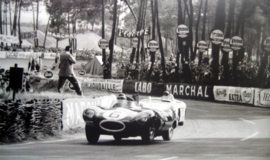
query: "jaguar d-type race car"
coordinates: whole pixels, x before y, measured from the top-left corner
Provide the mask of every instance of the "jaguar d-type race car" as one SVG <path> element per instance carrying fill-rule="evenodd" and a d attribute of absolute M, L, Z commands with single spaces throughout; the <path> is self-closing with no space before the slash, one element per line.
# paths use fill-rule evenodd
<path fill-rule="evenodd" d="M 144 142 L 149 142 L 153 141 L 156 136 L 162 136 L 164 140 L 168 141 L 172 139 L 174 129 L 178 126 L 179 115 L 175 111 L 175 107 L 160 108 L 162 107 L 157 108 L 149 106 L 144 107 L 144 104 L 141 105 L 136 101 L 132 98 L 128 97 L 124 94 L 120 94 L 117 98 L 117 102 L 108 108 L 103 108 L 100 106 L 92 106 L 84 110 L 83 114 L 83 118 L 86 124 L 85 127 L 86 137 L 89 143 L 97 143 L 101 134 L 108 135 L 112 135 L 117 142 L 123 138 L 140 136 Z"/>

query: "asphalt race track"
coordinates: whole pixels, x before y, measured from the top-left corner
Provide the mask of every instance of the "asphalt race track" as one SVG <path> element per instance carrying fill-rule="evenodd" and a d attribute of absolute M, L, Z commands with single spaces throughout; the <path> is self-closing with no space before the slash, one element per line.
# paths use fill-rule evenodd
<path fill-rule="evenodd" d="M 179 127 L 174 131 L 174 135 L 171 141 L 164 141 L 158 136 L 152 144 L 143 144 L 140 138 L 130 138 L 117 142 L 110 136 L 101 136 L 97 145 L 89 145 L 84 134 L 79 134 L 70 136 L 64 136 L 60 139 L 51 139 L 43 141 L 38 141 L 26 142 L 18 144 L 0 145 L 0 160 L 43 160 L 47 159 L 66 160 L 74 159 L 121 160 L 212 160 L 270 160 L 270 109 L 253 107 L 252 106 L 240 105 L 216 103 L 202 101 L 184 100 L 187 104 L 187 115 L 185 125 Z"/>

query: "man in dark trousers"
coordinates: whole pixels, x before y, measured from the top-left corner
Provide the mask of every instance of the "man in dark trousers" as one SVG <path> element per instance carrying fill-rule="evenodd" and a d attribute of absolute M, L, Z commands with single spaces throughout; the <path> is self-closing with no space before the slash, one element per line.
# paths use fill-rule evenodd
<path fill-rule="evenodd" d="M 67 78 L 69 80 L 72 85 L 73 85 L 75 90 L 77 94 L 83 96 L 81 88 L 79 83 L 75 76 L 73 69 L 73 64 L 75 64 L 76 60 L 74 56 L 72 54 L 70 46 L 66 46 L 65 51 L 60 54 L 59 72 L 59 77 L 57 89 L 60 94 L 61 92 L 60 90 L 64 84 Z"/>

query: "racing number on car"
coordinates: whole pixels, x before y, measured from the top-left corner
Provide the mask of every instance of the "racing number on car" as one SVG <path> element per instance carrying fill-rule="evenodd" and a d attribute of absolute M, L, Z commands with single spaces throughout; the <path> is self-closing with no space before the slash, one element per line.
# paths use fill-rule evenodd
<path fill-rule="evenodd" d="M 119 118 L 119 117 L 121 113 L 122 112 L 114 112 L 110 114 L 109 117 L 114 118 Z"/>
<path fill-rule="evenodd" d="M 125 112 L 115 111 L 109 111 L 105 113 L 104 112 L 103 116 L 105 119 L 112 120 L 118 120 L 122 119 L 126 117 L 126 113 Z"/>

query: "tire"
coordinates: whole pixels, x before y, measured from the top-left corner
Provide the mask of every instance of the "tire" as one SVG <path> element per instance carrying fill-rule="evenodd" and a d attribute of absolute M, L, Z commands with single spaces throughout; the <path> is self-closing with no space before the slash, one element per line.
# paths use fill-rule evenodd
<path fill-rule="evenodd" d="M 162 136 L 164 141 L 170 141 L 171 140 L 173 136 L 174 129 L 175 128 L 171 127 L 169 129 L 164 132 Z"/>
<path fill-rule="evenodd" d="M 178 122 L 179 127 L 180 126 L 183 126 L 184 124 L 184 122 Z"/>
<path fill-rule="evenodd" d="M 89 126 L 86 125 L 85 128 L 86 137 L 89 143 L 92 144 L 96 144 L 98 142 L 100 135 L 101 134 L 97 132 L 99 131 L 97 131 L 93 128 Z"/>
<path fill-rule="evenodd" d="M 121 141 L 122 137 L 121 136 L 113 135 L 113 136 L 116 142 L 117 141 Z"/>
<path fill-rule="evenodd" d="M 141 136 L 143 142 L 148 143 L 152 142 L 154 140 L 156 132 L 155 133 L 155 128 L 154 127 L 150 127 L 146 130 L 145 131 Z"/>

